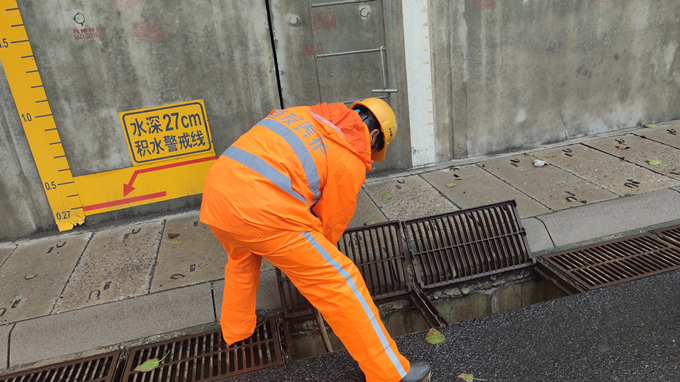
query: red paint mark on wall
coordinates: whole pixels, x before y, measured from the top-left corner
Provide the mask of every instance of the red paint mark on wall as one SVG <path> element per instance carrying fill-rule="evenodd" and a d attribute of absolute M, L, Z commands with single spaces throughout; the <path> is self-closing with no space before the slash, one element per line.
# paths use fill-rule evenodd
<path fill-rule="evenodd" d="M 105 36 L 104 31 L 105 33 L 105 27 L 97 27 L 94 28 L 73 29 L 74 40 L 97 38 L 104 38 Z"/>
<path fill-rule="evenodd" d="M 312 56 L 315 54 L 314 51 L 314 45 L 312 44 L 300 44 L 299 46 L 298 44 L 298 49 L 297 56 Z M 318 55 L 323 54 L 323 52 L 322 43 L 317 43 L 316 46 L 316 54 Z"/>
<path fill-rule="evenodd" d="M 147 22 L 141 23 L 132 23 L 133 40 L 138 41 L 164 41 L 161 25 L 159 23 Z"/>
<path fill-rule="evenodd" d="M 336 30 L 336 14 L 333 12 L 320 12 L 312 14 L 313 28 L 316 30 L 320 29 L 331 30 Z"/>
<path fill-rule="evenodd" d="M 135 8 L 139 8 L 140 5 L 139 0 L 115 0 L 114 7 L 118 10 L 128 9 Z"/>
<path fill-rule="evenodd" d="M 484 10 L 491 10 L 495 9 L 494 0 L 472 0 L 472 6 L 473 10 L 479 11 Z"/>

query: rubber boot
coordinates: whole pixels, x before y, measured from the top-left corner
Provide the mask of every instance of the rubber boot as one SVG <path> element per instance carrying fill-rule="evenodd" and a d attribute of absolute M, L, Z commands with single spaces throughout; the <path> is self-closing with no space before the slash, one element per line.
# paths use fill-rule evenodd
<path fill-rule="evenodd" d="M 257 309 L 255 312 L 257 318 L 256 321 L 256 328 L 260 327 L 265 321 L 267 317 L 267 311 L 263 309 Z"/>
<path fill-rule="evenodd" d="M 400 382 L 424 382 L 429 381 L 430 377 L 430 366 L 428 362 L 411 362 L 410 366 L 410 370 L 408 374 L 402 378 Z"/>

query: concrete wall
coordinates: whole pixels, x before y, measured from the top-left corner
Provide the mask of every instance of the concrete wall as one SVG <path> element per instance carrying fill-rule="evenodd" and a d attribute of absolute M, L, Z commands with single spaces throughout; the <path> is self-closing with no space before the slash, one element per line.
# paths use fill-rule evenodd
<path fill-rule="evenodd" d="M 210 0 L 197 2 L 173 0 L 110 0 L 97 2 L 80 0 L 18 1 L 18 3 L 72 174 L 78 176 L 128 167 L 132 165 L 118 116 L 119 112 L 197 99 L 204 99 L 216 153 L 220 153 L 261 118 L 280 105 L 274 60 L 265 1 Z M 0 239 L 20 236 L 55 226 L 3 72 L 0 76 L 0 216 Z M 76 39 L 73 29 L 104 28 L 104 37 Z M 111 219 L 129 215 L 129 211 L 109 215 Z M 138 209 L 139 213 L 158 207 Z"/>
<path fill-rule="evenodd" d="M 654 122 L 679 118 L 680 58 L 676 53 L 680 39 L 680 2 L 671 0 L 649 1 L 625 0 L 464 0 L 442 1 L 429 0 L 429 9 L 434 80 L 436 152 L 437 161 L 505 151 Z"/>
<path fill-rule="evenodd" d="M 389 149 L 389 160 L 377 166 L 374 173 L 535 146 L 589 134 L 680 118 L 680 76 L 676 52 L 680 41 L 680 2 L 669 0 L 646 1 L 632 0 L 386 0 L 382 2 L 389 86 L 400 88 L 392 103 L 400 118 L 401 134 Z M 78 176 L 132 166 L 118 117 L 118 112 L 204 98 L 217 154 L 271 110 L 280 106 L 281 97 L 277 80 L 274 49 L 289 46 L 296 51 L 276 53 L 280 57 L 301 57 L 298 48 L 308 42 L 287 34 L 274 35 L 281 47 L 272 47 L 266 1 L 209 0 L 198 2 L 174 0 L 111 0 L 94 2 L 82 0 L 19 1 L 19 6 L 73 175 Z M 0 72 L 0 241 L 55 227 L 4 73 Z M 89 217 L 89 223 L 198 206 L 200 195 Z M 287 25 L 298 21 L 292 15 L 306 15 L 310 0 L 270 0 L 273 21 Z M 76 38 L 80 28 L 103 28 L 103 37 Z M 308 68 L 295 74 L 295 62 L 287 64 L 285 75 L 303 79 L 310 75 Z M 352 12 L 379 6 L 377 1 L 348 6 Z"/>

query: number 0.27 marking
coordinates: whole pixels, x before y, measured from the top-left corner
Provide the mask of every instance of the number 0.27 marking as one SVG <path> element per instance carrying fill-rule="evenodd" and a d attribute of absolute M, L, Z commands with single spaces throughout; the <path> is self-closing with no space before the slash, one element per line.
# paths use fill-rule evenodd
<path fill-rule="evenodd" d="M 68 219 L 70 218 L 70 211 L 65 211 L 61 212 L 57 212 L 55 215 L 55 216 L 57 220 Z"/>

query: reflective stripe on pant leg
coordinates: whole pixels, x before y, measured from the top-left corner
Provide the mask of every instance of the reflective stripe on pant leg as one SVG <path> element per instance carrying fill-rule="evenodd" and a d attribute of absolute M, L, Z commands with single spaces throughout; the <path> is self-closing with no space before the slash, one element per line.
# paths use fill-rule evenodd
<path fill-rule="evenodd" d="M 394 351 L 390 346 L 387 339 L 368 304 L 361 293 L 359 292 L 355 283 L 348 272 L 334 259 L 328 253 L 309 232 L 301 232 L 302 234 L 323 258 L 329 264 L 343 277 L 355 296 L 357 298 L 369 319 L 374 330 L 384 348 L 387 355 L 402 378 L 407 374 L 397 357 Z"/>

